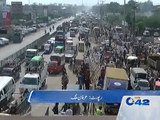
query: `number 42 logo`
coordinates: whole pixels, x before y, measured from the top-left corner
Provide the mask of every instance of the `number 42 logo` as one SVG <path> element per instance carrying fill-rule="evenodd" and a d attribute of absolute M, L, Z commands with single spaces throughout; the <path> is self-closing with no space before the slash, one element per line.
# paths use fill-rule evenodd
<path fill-rule="evenodd" d="M 130 97 L 129 96 L 126 100 L 126 104 L 130 106 L 134 105 L 145 106 L 149 106 L 150 104 L 150 100 L 148 99 L 134 99 Z"/>

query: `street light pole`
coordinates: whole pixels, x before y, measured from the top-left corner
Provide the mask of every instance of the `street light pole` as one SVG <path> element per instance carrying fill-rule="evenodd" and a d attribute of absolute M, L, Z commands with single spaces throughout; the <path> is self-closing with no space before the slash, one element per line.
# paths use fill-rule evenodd
<path fill-rule="evenodd" d="M 124 39 L 126 42 L 126 0 L 124 0 Z"/>

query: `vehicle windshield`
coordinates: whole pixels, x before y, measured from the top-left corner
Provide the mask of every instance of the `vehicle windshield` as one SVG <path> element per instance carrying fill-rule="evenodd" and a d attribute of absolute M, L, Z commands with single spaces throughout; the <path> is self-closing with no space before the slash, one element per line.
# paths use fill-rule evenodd
<path fill-rule="evenodd" d="M 20 36 L 20 33 L 16 33 L 13 35 L 17 36 Z"/>
<path fill-rule="evenodd" d="M 138 73 L 137 76 L 137 78 L 143 79 L 147 79 L 147 74 L 143 73 Z"/>
<path fill-rule="evenodd" d="M 60 61 L 62 59 L 60 57 L 56 56 L 52 56 L 50 57 L 51 61 Z"/>
<path fill-rule="evenodd" d="M 55 48 L 54 52 L 57 53 L 63 53 L 64 51 L 64 49 L 62 48 Z"/>
<path fill-rule="evenodd" d="M 144 81 L 139 81 L 138 84 L 140 87 L 149 87 L 149 83 Z"/>
<path fill-rule="evenodd" d="M 38 81 L 37 78 L 24 78 L 22 82 L 23 84 L 30 85 L 38 85 Z"/>
<path fill-rule="evenodd" d="M 57 62 L 49 62 L 48 66 L 57 66 Z"/>
<path fill-rule="evenodd" d="M 36 55 L 36 52 L 31 51 L 27 51 L 26 53 L 26 57 L 32 57 Z"/>
<path fill-rule="evenodd" d="M 69 50 L 65 51 L 65 54 L 74 54 L 74 51 L 72 50 Z"/>
<path fill-rule="evenodd" d="M 2 71 L 2 75 L 8 75 L 8 76 L 12 75 L 12 70 L 7 69 L 3 69 Z"/>
<path fill-rule="evenodd" d="M 55 35 L 62 36 L 63 36 L 63 32 L 57 32 L 57 34 Z"/>

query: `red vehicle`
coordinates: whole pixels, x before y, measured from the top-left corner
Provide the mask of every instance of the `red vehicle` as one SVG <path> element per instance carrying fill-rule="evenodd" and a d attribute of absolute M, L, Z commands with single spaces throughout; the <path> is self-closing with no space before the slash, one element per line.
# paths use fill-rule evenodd
<path fill-rule="evenodd" d="M 56 54 L 52 54 L 50 58 L 50 63 L 49 61 L 48 68 L 47 69 L 49 74 L 53 73 L 57 73 L 62 72 L 65 65 L 65 54 L 64 53 L 60 54 L 54 53 Z"/>

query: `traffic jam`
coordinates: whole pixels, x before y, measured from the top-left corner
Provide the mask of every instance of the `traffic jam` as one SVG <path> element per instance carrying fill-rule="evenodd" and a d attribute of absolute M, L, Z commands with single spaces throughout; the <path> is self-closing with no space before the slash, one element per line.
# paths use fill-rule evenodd
<path fill-rule="evenodd" d="M 140 38 L 133 38 L 130 32 L 123 33 L 123 28 L 120 26 L 108 26 L 103 24 L 99 18 L 92 14 L 83 13 L 78 15 L 72 20 L 63 23 L 56 28 L 55 36 L 46 41 L 40 48 L 30 48 L 26 50 L 25 57 L 23 61 L 18 58 L 8 62 L 2 69 L 0 79 L 1 79 L 0 88 L 0 105 L 2 113 L 13 114 L 25 114 L 31 110 L 30 104 L 27 101 L 28 94 L 32 91 L 37 90 L 46 90 L 48 85 L 47 81 L 50 76 L 54 83 L 55 76 L 59 75 L 60 88 L 67 91 L 70 87 L 74 90 L 128 90 L 136 90 L 141 91 L 158 90 L 160 89 L 159 68 L 159 62 L 160 54 L 156 52 L 157 48 L 149 43 L 143 42 L 146 38 L 145 34 Z M 61 111 L 61 115 L 89 115 L 89 108 L 89 103 L 75 104 L 68 104 L 64 102 L 67 107 L 68 108 Z M 102 105 L 98 103 L 94 106 L 98 108 L 94 112 L 94 114 L 101 115 L 117 115 L 121 103 L 106 103 Z M 70 84 L 70 79 L 73 75 L 76 76 L 75 84 Z M 73 113 L 68 114 L 66 109 L 71 109 Z M 81 109 L 78 113 L 79 108 L 83 106 L 85 110 Z M 17 94 L 18 98 L 14 99 L 15 94 Z M 58 113 L 53 110 L 53 114 L 60 114 Z M 58 103 L 56 103 L 54 108 L 58 107 Z M 18 86 L 18 93 L 14 93 L 17 91 Z M 17 87 L 17 82 L 19 83 Z"/>

